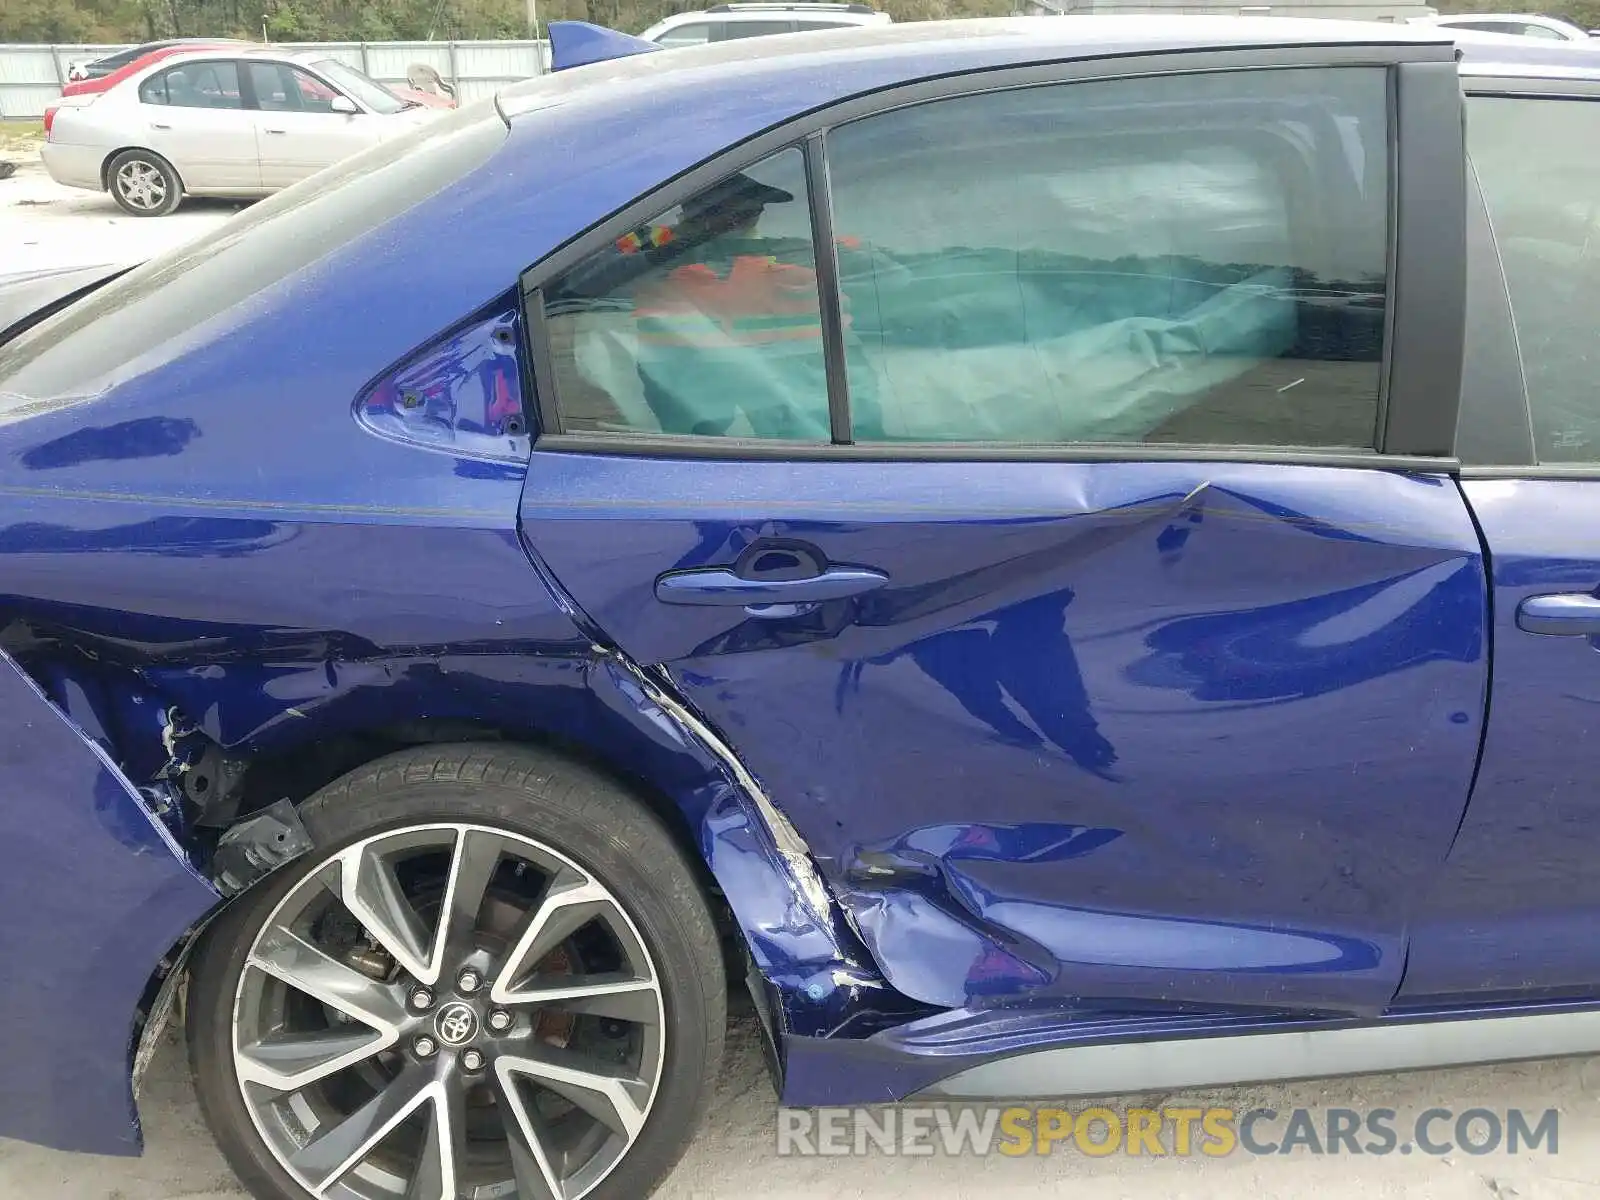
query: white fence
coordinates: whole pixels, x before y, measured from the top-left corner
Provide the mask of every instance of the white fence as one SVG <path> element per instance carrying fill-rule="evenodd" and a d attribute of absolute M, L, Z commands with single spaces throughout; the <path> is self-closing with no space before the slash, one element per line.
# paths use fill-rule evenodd
<path fill-rule="evenodd" d="M 415 42 L 343 42 L 283 44 L 286 49 L 324 51 L 384 83 L 405 83 L 407 67 L 420 62 L 434 67 L 446 81 L 453 83 L 462 104 L 492 94 L 505 84 L 544 72 L 548 65 L 548 43 L 533 40 L 505 41 Z M 0 119 L 41 118 L 47 105 L 57 99 L 71 65 L 125 48 L 111 45 L 0 44 Z"/>

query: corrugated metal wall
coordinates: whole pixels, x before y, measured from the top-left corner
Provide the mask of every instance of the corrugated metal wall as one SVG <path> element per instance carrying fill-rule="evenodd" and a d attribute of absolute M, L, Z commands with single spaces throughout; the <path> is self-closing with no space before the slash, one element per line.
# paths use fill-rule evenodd
<path fill-rule="evenodd" d="M 408 66 L 421 62 L 434 67 L 446 81 L 452 81 L 463 104 L 492 94 L 502 85 L 543 72 L 548 62 L 547 45 L 541 41 L 519 41 L 290 43 L 283 48 L 298 50 L 323 50 L 385 83 L 404 83 Z M 110 45 L 56 45 L 0 44 L 0 119 L 25 119 L 41 117 L 47 104 L 57 98 L 71 63 L 104 55 L 123 47 Z"/>

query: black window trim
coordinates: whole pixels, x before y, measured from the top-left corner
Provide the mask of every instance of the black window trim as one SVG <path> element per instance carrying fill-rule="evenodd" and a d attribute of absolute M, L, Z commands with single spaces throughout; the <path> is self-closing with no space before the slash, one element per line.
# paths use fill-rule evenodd
<path fill-rule="evenodd" d="M 1532 403 L 1527 393 L 1514 313 L 1507 290 L 1507 319 L 1516 355 L 1514 363 L 1503 364 L 1503 369 L 1514 370 L 1522 402 L 1520 417 L 1529 429 L 1527 445 L 1508 439 L 1501 439 L 1502 446 L 1518 446 L 1495 456 L 1502 462 L 1463 462 L 1458 472 L 1462 479 L 1600 480 L 1600 462 L 1539 462 L 1532 441 Z M 1559 79 L 1511 74 L 1474 74 L 1466 67 L 1461 76 L 1462 91 L 1468 100 L 1480 98 L 1528 99 L 1564 101 L 1600 101 L 1600 79 Z M 1463 408 L 1463 422 L 1476 419 L 1471 408 Z M 1493 247 L 1498 266 L 1498 244 Z"/>
<path fill-rule="evenodd" d="M 1380 392 L 1383 433 L 1378 446 L 1385 454 L 1454 456 L 1461 383 L 1466 311 L 1466 189 L 1465 106 L 1456 64 L 1452 62 L 1405 62 L 1394 75 L 1395 102 L 1391 110 L 1391 193 L 1394 216 L 1390 232 L 1390 284 L 1384 386 Z M 1444 142 L 1436 135 L 1441 128 L 1454 130 L 1454 136 Z M 1399 156 L 1408 146 L 1412 148 L 1402 174 Z"/>
<path fill-rule="evenodd" d="M 1451 212 L 1451 180 L 1464 218 L 1461 182 L 1465 173 L 1463 100 L 1453 47 L 1376 42 L 1371 45 L 1315 45 L 1134 54 L 954 73 L 853 97 L 811 112 L 735 144 L 646 193 L 586 229 L 526 270 L 521 279 L 540 424 L 534 451 L 633 455 L 665 458 L 803 460 L 835 458 L 872 460 L 1167 461 L 1253 462 L 1375 468 L 1430 473 L 1457 471 L 1454 447 L 1464 318 L 1464 237 L 1438 215 Z M 542 305 L 544 285 L 615 239 L 720 179 L 791 147 L 816 155 L 807 147 L 837 125 L 932 100 L 1052 84 L 1245 71 L 1374 67 L 1390 70 L 1390 252 L 1385 344 L 1378 401 L 1381 430 L 1376 449 L 1152 443 L 898 442 L 847 444 L 638 433 L 566 432 L 561 420 Z M 1399 143 L 1408 125 L 1431 147 L 1429 156 L 1411 155 L 1404 188 L 1396 170 Z M 1421 134 L 1438 130 L 1439 107 L 1453 102 L 1462 144 L 1441 146 Z M 829 345 L 824 315 L 832 434 L 839 437 L 832 374 L 843 374 L 842 339 Z M 818 240 L 819 280 L 834 247 Z M 831 205 L 809 176 L 813 210 Z M 1404 341 L 1428 349 L 1428 353 L 1395 354 Z M 1391 405 L 1390 394 L 1398 389 L 1405 403 Z M 826 298 L 838 305 L 837 286 Z"/>
<path fill-rule="evenodd" d="M 804 142 L 805 164 L 812 233 L 815 255 L 831 442 L 836 446 L 852 444 L 854 440 L 850 410 L 841 291 L 832 214 L 831 194 L 824 136 L 815 132 Z"/>

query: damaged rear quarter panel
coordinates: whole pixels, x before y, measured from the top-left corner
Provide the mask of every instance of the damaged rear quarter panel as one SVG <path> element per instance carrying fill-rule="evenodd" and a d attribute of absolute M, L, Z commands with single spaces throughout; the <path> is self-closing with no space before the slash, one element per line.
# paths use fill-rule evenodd
<path fill-rule="evenodd" d="M 141 1143 L 128 1075 L 135 1011 L 154 965 L 176 940 L 211 909 L 219 898 L 117 768 L 55 708 L 10 657 L 0 652 L 0 962 L 0 1062 L 5 1063 L 0 1095 L 0 1134 L 66 1149 L 107 1154 L 136 1153 Z"/>
<path fill-rule="evenodd" d="M 241 225 L 115 282 L 92 303 L 0 348 L 0 631 L 60 701 L 109 696 L 103 749 L 119 752 L 137 779 L 124 780 L 8 665 L 9 686 L 52 732 L 6 723 L 7 871 L 0 869 L 0 952 L 9 966 L 0 1013 L 13 1051 L 0 1101 L 0 1133 L 73 1148 L 130 1151 L 138 1146 L 127 1085 L 134 1007 L 161 958 L 215 895 L 160 832 L 147 824 L 127 784 L 146 782 L 136 765 L 161 761 L 160 746 L 135 745 L 116 724 L 118 679 L 177 708 L 189 723 L 240 757 L 293 756 L 337 736 L 462 718 L 486 734 L 564 744 L 681 810 L 689 840 L 710 866 L 774 992 L 769 1010 L 786 1031 L 834 1032 L 898 999 L 865 964 L 836 910 L 822 915 L 725 765 L 644 694 L 614 657 L 598 652 L 543 585 L 517 535 L 524 465 L 465 452 L 459 440 L 418 446 L 408 427 L 379 427 L 386 400 L 375 383 L 503 304 L 517 265 L 535 260 L 591 216 L 578 206 L 542 204 L 523 177 L 494 162 L 472 168 L 504 138 L 504 129 L 471 125 L 414 160 L 437 187 L 425 200 L 387 176 L 411 171 L 398 161 L 370 179 L 386 197 L 369 222 L 360 188 L 340 188 L 322 207 L 270 200 Z M 607 179 L 630 196 L 651 180 Z"/>

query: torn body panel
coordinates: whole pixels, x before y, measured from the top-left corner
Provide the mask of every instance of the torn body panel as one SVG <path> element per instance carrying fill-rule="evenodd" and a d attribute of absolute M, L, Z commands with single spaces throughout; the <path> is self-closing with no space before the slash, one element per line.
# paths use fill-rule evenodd
<path fill-rule="evenodd" d="M 128 1077 L 137 1008 L 156 964 L 174 943 L 218 902 L 218 892 L 188 863 L 185 851 L 96 742 L 58 710 L 7 654 L 0 653 L 0 841 L 0 955 L 8 965 L 0 980 L 0 1057 L 6 1062 L 5 1085 L 0 1091 L 0 1134 L 66 1149 L 111 1154 L 136 1152 L 141 1141 Z"/>
<path fill-rule="evenodd" d="M 728 743 L 799 834 L 892 988 L 935 1008 L 1031 1003 L 1378 1013 L 1394 995 L 1403 968 L 1407 906 L 1443 858 L 1466 802 L 1484 713 L 1487 654 L 1483 554 L 1459 491 L 1447 477 L 1339 468 L 1234 463 L 852 462 L 670 460 L 534 452 L 523 503 L 524 536 L 583 610 L 636 662 L 662 665 L 682 696 Z M 800 545 L 815 563 L 888 575 L 886 587 L 796 611 L 660 603 L 651 585 L 669 571 L 735 569 L 762 548 Z"/>
<path fill-rule="evenodd" d="M 270 795 L 248 773 L 354 734 L 369 739 L 379 753 L 414 740 L 509 739 L 551 743 L 616 771 L 625 785 L 641 788 L 671 803 L 731 912 L 751 962 L 751 982 L 783 1070 L 787 1046 L 793 1039 L 860 1038 L 931 1010 L 908 1001 L 887 985 L 825 888 L 803 845 L 716 737 L 657 682 L 614 653 L 592 645 L 582 652 L 477 655 L 449 654 L 270 665 L 244 661 L 192 667 L 161 665 L 116 675 L 108 685 L 87 660 L 75 668 L 54 659 L 42 665 L 67 697 L 94 695 L 97 703 L 84 709 L 97 723 L 108 707 L 159 707 L 147 698 L 138 706 L 124 692 L 147 686 L 175 711 L 204 713 L 200 726 L 235 761 L 249 762 L 244 791 L 258 801 Z M 196 826 L 194 809 L 185 809 L 186 848 L 231 896 L 277 865 L 273 830 L 296 831 L 281 802 L 252 810 L 217 839 Z M 234 836 L 261 823 L 269 842 L 237 849 Z M 135 973 L 142 984 L 168 946 L 164 943 Z M 161 726 L 152 725 L 144 740 L 158 739 Z"/>

